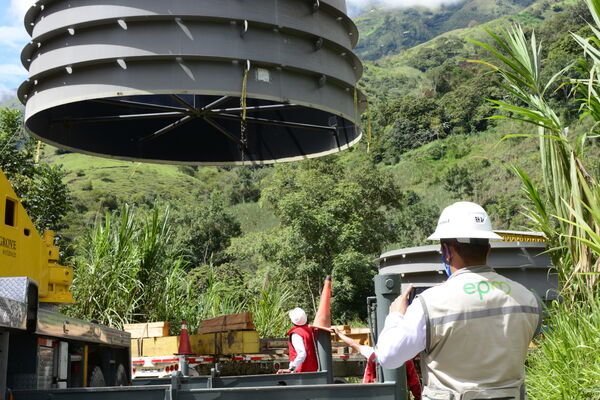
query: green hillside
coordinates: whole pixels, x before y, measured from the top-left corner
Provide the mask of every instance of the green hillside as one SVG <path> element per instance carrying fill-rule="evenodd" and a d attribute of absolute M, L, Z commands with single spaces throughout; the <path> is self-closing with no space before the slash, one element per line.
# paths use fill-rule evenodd
<path fill-rule="evenodd" d="M 441 34 L 458 29 L 477 26 L 483 23 L 508 15 L 515 15 L 536 0 L 500 0 L 496 1 L 480 0 L 466 0 L 455 4 L 443 5 L 436 9 L 418 8 L 375 8 L 368 11 L 355 20 L 361 34 L 361 38 L 356 50 L 363 59 L 371 61 L 389 55 L 394 55 L 432 39 Z"/>
<path fill-rule="evenodd" d="M 199 168 L 119 161 L 73 153 L 65 153 L 50 146 L 46 146 L 44 159 L 53 164 L 61 164 L 66 172 L 66 182 L 72 194 L 75 210 L 67 219 L 69 228 L 62 233 L 72 237 L 80 235 L 85 227 L 107 211 L 115 210 L 125 203 L 141 207 L 152 207 L 156 204 L 169 205 L 177 209 L 204 202 L 213 191 L 217 190 L 224 193 L 225 199 L 234 198 L 236 179 L 239 175 L 235 169 L 211 168 Z M 232 205 L 231 212 L 240 222 L 243 232 L 252 232 L 273 227 L 278 223 L 272 213 L 253 202 Z"/>
<path fill-rule="evenodd" d="M 375 59 L 366 56 L 365 73 L 361 85 L 376 101 L 380 95 L 376 91 L 385 91 L 387 97 L 397 97 L 413 93 L 422 93 L 432 87 L 432 78 L 425 73 L 451 59 L 479 58 L 482 54 L 466 39 L 489 40 L 485 30 L 497 32 L 513 24 L 518 23 L 529 29 L 539 28 L 546 20 L 562 20 L 562 25 L 555 33 L 563 34 L 577 27 L 579 28 L 585 24 L 584 18 L 570 19 L 563 19 L 566 14 L 564 10 L 578 3 L 576 0 L 537 0 L 539 1 L 503 2 L 480 1 L 481 5 L 466 6 L 474 1 L 463 3 L 455 18 L 459 19 L 469 11 L 478 10 L 483 11 L 480 24 L 445 24 L 447 29 L 441 29 L 427 41 L 417 41 L 407 48 L 385 35 L 382 17 L 390 14 L 421 12 L 401 9 L 385 11 L 380 10 L 359 18 L 357 22 L 364 40 L 369 42 L 369 49 L 377 48 L 376 42 L 390 42 L 386 45 L 395 50 Z M 485 11 L 494 10 L 499 13 L 497 18 L 486 18 L 493 14 Z M 381 24 L 381 31 L 371 26 L 376 24 Z M 551 44 L 553 38 L 545 42 Z M 421 21 L 418 17 L 414 21 Z M 530 3 L 528 7 L 523 6 Z"/>

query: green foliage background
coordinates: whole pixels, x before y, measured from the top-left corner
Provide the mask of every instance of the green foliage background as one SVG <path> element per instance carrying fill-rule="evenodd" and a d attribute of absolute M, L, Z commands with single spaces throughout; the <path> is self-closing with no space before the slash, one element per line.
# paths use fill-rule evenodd
<path fill-rule="evenodd" d="M 204 168 L 138 164 L 90 157 L 42 146 L 41 163 L 34 165 L 36 144 L 22 135 L 12 155 L 2 152 L 3 165 L 40 228 L 58 228 L 67 260 L 76 267 L 75 296 L 80 302 L 67 312 L 113 324 L 160 319 L 170 320 L 174 328 L 185 317 L 193 329 L 200 319 L 238 310 L 253 310 L 257 327 L 264 336 L 281 336 L 289 326 L 284 312 L 299 304 L 313 315 L 324 276 L 333 275 L 333 318 L 341 323 L 366 316 L 365 296 L 372 295 L 373 259 L 386 250 L 425 244 L 442 208 L 459 199 L 479 202 L 488 210 L 497 229 L 530 229 L 529 219 L 521 213 L 527 200 L 511 167 L 516 164 L 529 173 L 532 183 L 542 182 L 537 139 L 501 139 L 510 134 L 529 134 L 536 130 L 517 121 L 489 120 L 498 113 L 487 100 L 506 100 L 499 77 L 467 59 L 487 60 L 489 55 L 465 39 L 469 37 L 489 41 L 483 28 L 495 30 L 516 22 L 523 24 L 528 35 L 533 28 L 544 42 L 542 75 L 550 77 L 580 56 L 580 49 L 572 41 L 571 32 L 588 35 L 590 15 L 584 4 L 573 0 L 469 0 L 435 10 L 419 9 L 374 10 L 356 18 L 362 38 L 357 51 L 365 58 L 366 75 L 360 84 L 369 97 L 374 136 L 368 154 L 365 142 L 342 154 L 296 164 L 257 168 Z M 576 135 L 589 129 L 591 121 L 578 119 L 578 106 L 571 101 L 568 88 L 556 85 L 550 92 L 549 100 Z M 20 129 L 18 113 L 4 110 L 0 135 Z M 599 170 L 597 142 L 592 142 L 586 157 L 591 169 Z"/>

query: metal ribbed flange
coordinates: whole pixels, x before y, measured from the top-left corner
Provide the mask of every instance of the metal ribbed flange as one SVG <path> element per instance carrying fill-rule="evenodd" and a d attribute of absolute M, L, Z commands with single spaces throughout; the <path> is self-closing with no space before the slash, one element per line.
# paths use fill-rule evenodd
<path fill-rule="evenodd" d="M 360 139 L 359 115 L 365 108 L 365 99 L 354 87 L 362 74 L 362 64 L 352 51 L 358 40 L 357 28 L 346 14 L 345 0 L 71 0 L 41 0 L 30 8 L 25 17 L 25 25 L 33 40 L 22 51 L 22 63 L 29 71 L 29 78 L 18 90 L 19 99 L 26 105 L 25 124 L 35 137 L 62 148 L 113 158 L 153 162 L 191 164 L 262 164 L 322 156 L 350 147 Z"/>

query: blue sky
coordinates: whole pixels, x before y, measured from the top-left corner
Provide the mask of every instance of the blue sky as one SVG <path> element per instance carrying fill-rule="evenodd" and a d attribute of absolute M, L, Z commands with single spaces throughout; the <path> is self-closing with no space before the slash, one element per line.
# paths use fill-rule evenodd
<path fill-rule="evenodd" d="M 20 54 L 22 49 L 30 38 L 24 28 L 23 21 L 23 17 L 26 11 L 33 2 L 28 0 L 0 0 L 0 100 L 14 95 L 14 91 L 27 76 L 27 72 L 20 62 Z"/>
<path fill-rule="evenodd" d="M 30 38 L 24 28 L 23 23 L 23 18 L 26 11 L 34 1 L 32 0 L 0 0 L 0 101 L 15 95 L 16 88 L 27 78 L 27 72 L 21 64 L 20 59 L 21 50 Z M 378 2 L 390 6 L 408 6 L 416 4 L 434 6 L 442 2 L 446 3 L 458 0 L 348 0 L 349 6 L 363 6 L 368 3 Z"/>

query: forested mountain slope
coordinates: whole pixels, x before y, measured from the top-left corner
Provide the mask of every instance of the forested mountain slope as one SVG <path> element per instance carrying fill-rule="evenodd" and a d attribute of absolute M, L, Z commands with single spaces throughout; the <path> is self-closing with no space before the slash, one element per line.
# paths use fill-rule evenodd
<path fill-rule="evenodd" d="M 464 0 L 454 4 L 442 4 L 439 8 L 431 9 L 421 7 L 401 8 L 394 8 L 378 6 L 376 1 L 363 9 L 364 13 L 355 19 L 361 34 L 361 38 L 356 51 L 363 59 L 371 61 L 389 55 L 393 55 L 422 43 L 426 42 L 443 33 L 458 29 L 477 26 L 483 23 L 508 15 L 514 15 L 534 2 L 534 0 Z"/>

